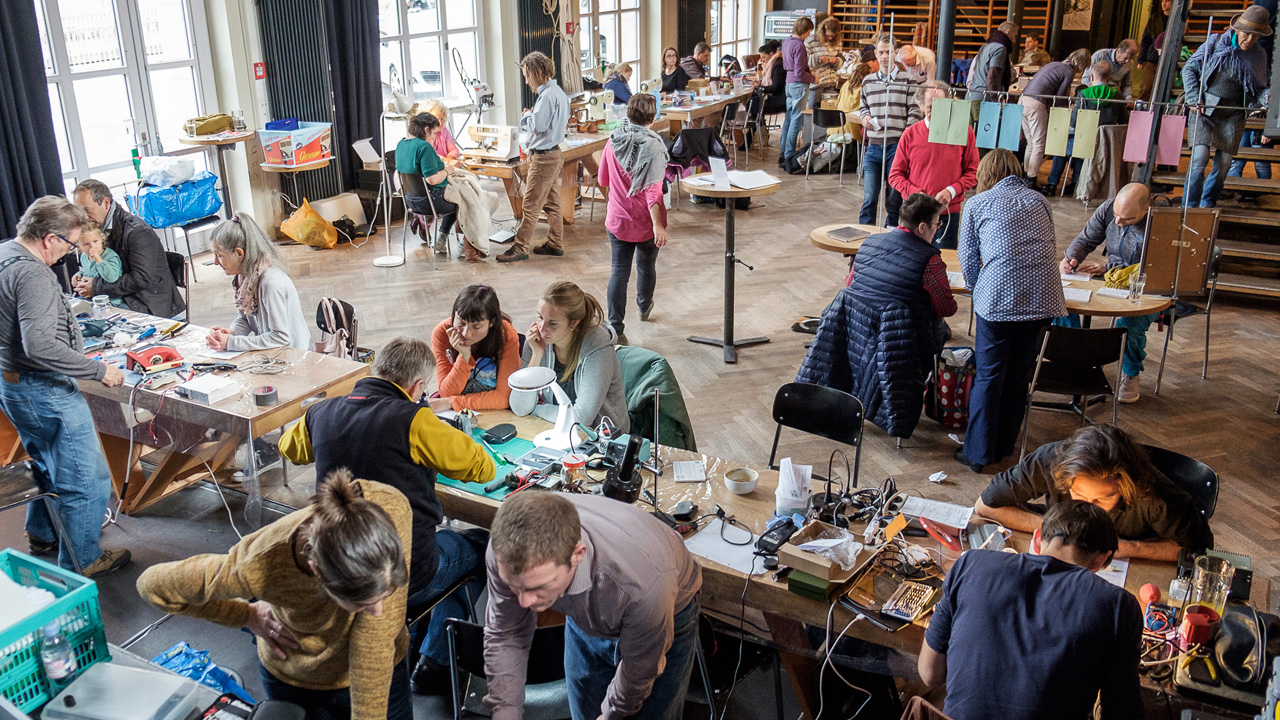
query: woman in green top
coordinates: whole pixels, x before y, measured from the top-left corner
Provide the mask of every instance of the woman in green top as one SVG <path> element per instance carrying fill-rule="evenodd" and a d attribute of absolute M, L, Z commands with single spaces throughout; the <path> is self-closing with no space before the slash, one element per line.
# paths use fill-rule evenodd
<path fill-rule="evenodd" d="M 409 175 L 420 175 L 424 181 L 430 196 L 430 203 L 426 197 L 405 194 L 406 204 L 414 212 L 426 215 L 435 215 L 440 220 L 433 246 L 437 253 L 447 253 L 447 237 L 456 222 L 458 206 L 444 199 L 444 191 L 451 171 L 440 158 L 432 145 L 433 140 L 440 130 L 440 121 L 429 113 L 419 113 L 408 121 L 409 136 L 399 142 L 395 152 L 395 164 L 398 172 Z"/>

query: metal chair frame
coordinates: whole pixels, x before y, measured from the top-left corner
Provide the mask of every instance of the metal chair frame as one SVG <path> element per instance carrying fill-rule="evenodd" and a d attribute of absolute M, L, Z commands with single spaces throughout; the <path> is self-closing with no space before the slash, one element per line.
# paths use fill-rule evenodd
<path fill-rule="evenodd" d="M 423 214 L 409 207 L 407 203 L 407 196 L 405 178 L 412 177 L 422 179 L 420 175 L 415 176 L 396 171 L 396 182 L 393 191 L 393 198 L 398 195 L 404 204 L 405 212 L 402 227 L 402 256 L 407 257 L 406 249 L 409 219 L 410 214 L 417 216 L 419 220 L 427 225 L 429 237 L 433 238 L 430 244 L 434 270 L 439 270 L 437 255 L 435 251 L 435 236 L 434 232 L 440 221 L 440 216 L 435 209 L 434 201 L 423 179 L 423 186 L 426 191 L 422 197 L 426 198 L 431 209 L 430 222 L 425 222 Z M 449 239 L 457 237 L 457 222 L 450 231 L 450 236 L 445 238 L 445 256 L 451 258 Z"/>
<path fill-rule="evenodd" d="M 814 148 L 817 143 L 816 131 L 819 127 L 825 131 L 833 127 L 842 127 L 846 122 L 846 116 L 843 111 L 818 108 L 814 108 L 811 117 L 811 138 L 808 153 L 806 159 L 806 180 L 809 179 Z M 843 186 L 844 158 L 845 144 L 841 143 L 842 151 L 840 161 L 839 186 Z M 826 119 L 834 119 L 837 115 L 840 121 L 834 124 L 826 124 Z"/>
<path fill-rule="evenodd" d="M 1072 328 L 1062 328 L 1050 325 L 1041 330 L 1040 347 L 1028 391 L 1022 426 L 1022 436 L 1019 460 L 1025 458 L 1027 436 L 1029 432 L 1030 413 L 1033 406 L 1033 399 L 1051 336 L 1055 332 L 1078 329 Z M 1118 363 L 1116 371 L 1116 384 L 1112 391 L 1112 424 L 1118 424 L 1118 390 L 1122 371 Z M 1082 428 L 1090 421 L 1087 414 L 1089 402 L 1088 398 L 1082 398 L 1079 410 Z M 1127 330 L 1119 328 L 1119 345 L 1117 359 L 1122 358 L 1127 341 Z M 1096 330 L 1098 332 L 1116 332 L 1114 328 Z M 1099 367 L 1109 363 L 1101 363 Z"/>
<path fill-rule="evenodd" d="M 59 513 L 59 504 L 60 498 L 56 493 L 43 491 L 35 480 L 35 468 L 29 460 L 21 464 L 26 468 L 25 472 L 13 465 L 9 466 L 7 476 L 16 477 L 26 476 L 30 478 L 29 488 L 23 491 L 23 496 L 0 506 L 0 512 L 27 505 L 36 501 L 43 502 L 60 546 L 65 547 L 72 565 L 77 574 L 83 574 L 83 568 Z"/>

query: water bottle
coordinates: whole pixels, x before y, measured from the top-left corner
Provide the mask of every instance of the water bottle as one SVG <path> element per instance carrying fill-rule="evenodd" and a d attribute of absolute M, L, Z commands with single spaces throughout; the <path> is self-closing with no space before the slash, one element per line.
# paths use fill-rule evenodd
<path fill-rule="evenodd" d="M 76 673 L 77 665 L 73 648 L 62 633 L 59 622 L 55 621 L 43 626 L 43 635 L 40 646 L 40 655 L 46 677 L 55 693 L 70 683 Z"/>

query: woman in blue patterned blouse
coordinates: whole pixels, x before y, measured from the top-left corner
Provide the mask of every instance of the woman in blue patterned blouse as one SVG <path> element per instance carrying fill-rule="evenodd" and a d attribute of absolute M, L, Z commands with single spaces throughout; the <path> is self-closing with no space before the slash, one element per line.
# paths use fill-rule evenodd
<path fill-rule="evenodd" d="M 964 446 L 954 456 L 977 473 L 984 467 L 1013 454 L 1025 409 L 1028 374 L 1036 356 L 1035 341 L 1040 329 L 1067 312 L 1057 265 L 1056 238 L 1051 210 L 1043 196 L 1021 183 L 1022 167 L 1013 152 L 996 148 L 981 161 L 977 169 L 978 194 L 965 204 L 961 221 L 958 253 L 967 286 L 973 289 L 972 299 L 977 321 L 975 352 L 978 373 L 970 395 L 970 418 Z"/>

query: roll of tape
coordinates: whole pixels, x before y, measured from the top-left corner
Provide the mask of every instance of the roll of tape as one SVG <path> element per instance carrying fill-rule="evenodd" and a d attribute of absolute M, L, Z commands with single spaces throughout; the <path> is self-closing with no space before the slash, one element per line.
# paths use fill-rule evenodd
<path fill-rule="evenodd" d="M 262 386 L 254 390 L 254 398 L 256 406 L 268 406 L 276 404 L 278 400 L 278 391 L 272 386 Z"/>

